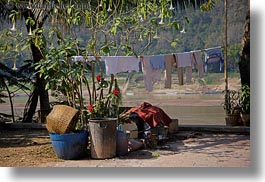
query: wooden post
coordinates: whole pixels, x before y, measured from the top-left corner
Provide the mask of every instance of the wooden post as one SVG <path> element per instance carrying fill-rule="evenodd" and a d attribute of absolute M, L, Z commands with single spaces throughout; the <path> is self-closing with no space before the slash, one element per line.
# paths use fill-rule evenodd
<path fill-rule="evenodd" d="M 228 25 L 227 16 L 227 0 L 225 0 L 224 4 L 225 2 L 225 38 L 224 53 L 224 69 L 225 85 L 225 89 L 227 93 L 228 90 L 228 80 L 227 65 L 227 31 L 228 27 L 227 23 Z"/>

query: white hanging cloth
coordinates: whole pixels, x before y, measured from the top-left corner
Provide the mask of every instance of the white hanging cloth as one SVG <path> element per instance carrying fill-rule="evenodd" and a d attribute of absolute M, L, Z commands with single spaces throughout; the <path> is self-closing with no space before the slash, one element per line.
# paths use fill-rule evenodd
<path fill-rule="evenodd" d="M 137 58 L 133 56 L 104 56 L 100 58 L 104 61 L 105 61 L 106 75 L 108 75 L 108 76 L 112 74 L 116 75 L 118 73 L 126 72 L 130 72 L 134 71 L 139 72 L 139 66 L 140 58 Z"/>

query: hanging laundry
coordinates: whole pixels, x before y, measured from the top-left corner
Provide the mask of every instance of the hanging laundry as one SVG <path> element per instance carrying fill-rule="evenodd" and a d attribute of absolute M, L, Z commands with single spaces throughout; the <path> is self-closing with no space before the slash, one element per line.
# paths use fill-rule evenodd
<path fill-rule="evenodd" d="M 186 78 L 186 82 L 191 83 L 192 81 L 192 67 L 190 66 L 186 67 L 185 68 Z"/>
<path fill-rule="evenodd" d="M 91 61 L 96 60 L 94 56 L 72 56 L 74 62 L 75 61 L 86 61 L 90 62 Z"/>
<path fill-rule="evenodd" d="M 194 64 L 195 66 L 195 67 L 198 71 L 199 78 L 203 78 L 203 71 L 204 73 L 203 68 L 203 64 L 201 56 L 201 51 L 199 50 L 195 51 L 191 51 L 192 55 L 193 66 Z"/>
<path fill-rule="evenodd" d="M 165 56 L 163 55 L 153 55 L 155 56 L 150 56 L 150 63 L 153 69 L 165 69 Z"/>
<path fill-rule="evenodd" d="M 220 60 L 220 57 L 212 57 L 207 59 L 207 64 L 214 64 L 218 62 L 219 64 Z"/>
<path fill-rule="evenodd" d="M 118 70 L 118 57 L 116 56 L 104 56 L 100 58 L 105 62 L 105 65 L 106 75 L 110 75 L 112 74 L 116 75 L 119 71 Z"/>
<path fill-rule="evenodd" d="M 142 57 L 142 67 L 144 78 L 144 82 L 146 90 L 150 92 L 153 90 L 153 86 L 157 81 L 161 80 L 161 77 L 162 69 L 153 69 L 150 63 L 150 56 L 146 56 Z"/>
<path fill-rule="evenodd" d="M 178 65 L 176 66 L 180 67 L 183 67 L 192 66 L 192 64 L 191 53 L 189 52 L 185 52 L 181 53 L 177 53 L 176 56 L 178 61 Z"/>
<path fill-rule="evenodd" d="M 174 58 L 173 54 L 168 54 L 166 55 L 165 56 L 165 63 L 166 75 L 165 84 L 165 88 L 171 88 L 172 74 L 172 67 L 175 61 L 174 62 Z"/>
<path fill-rule="evenodd" d="M 176 68 L 178 69 L 178 73 L 179 85 L 183 85 L 184 83 L 183 75 L 184 73 L 184 69 L 185 68 L 181 67 Z"/>
<path fill-rule="evenodd" d="M 84 61 L 84 57 L 82 56 L 72 56 L 74 62 L 75 61 Z"/>
<path fill-rule="evenodd" d="M 222 71 L 223 69 L 223 64 L 224 60 L 222 51 L 221 46 L 212 48 L 205 49 L 204 53 L 205 55 L 204 68 L 206 73 L 207 71 L 208 73 L 208 65 L 211 64 L 219 64 L 219 70 Z"/>
<path fill-rule="evenodd" d="M 105 56 L 101 58 L 103 59 L 101 60 L 105 61 L 106 75 L 110 75 L 112 74 L 116 75 L 117 73 L 128 72 L 134 71 L 139 72 L 139 65 L 140 59 L 132 56 Z"/>
<path fill-rule="evenodd" d="M 191 52 L 183 52 L 181 53 L 177 53 L 175 54 L 177 63 L 178 72 L 179 84 L 182 85 L 184 84 L 183 80 L 184 70 L 185 68 L 186 76 L 186 80 L 187 82 L 191 82 L 192 80 L 192 61 Z"/>
<path fill-rule="evenodd" d="M 134 71 L 139 72 L 139 68 L 140 58 L 139 58 L 132 56 L 119 56 L 119 68 L 120 72 L 128 72 L 126 71 L 130 72 Z"/>
<path fill-rule="evenodd" d="M 85 57 L 86 60 L 90 62 L 91 61 L 95 61 L 97 59 L 93 56 L 89 56 Z"/>

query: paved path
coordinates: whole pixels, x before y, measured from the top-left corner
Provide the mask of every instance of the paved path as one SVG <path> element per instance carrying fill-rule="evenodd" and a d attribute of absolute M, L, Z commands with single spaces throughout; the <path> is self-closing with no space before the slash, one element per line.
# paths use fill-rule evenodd
<path fill-rule="evenodd" d="M 124 157 L 102 160 L 85 159 L 79 160 L 74 160 L 52 163 L 46 163 L 40 167 L 250 167 L 250 135 L 222 134 L 218 134 L 196 133 L 182 139 L 179 138 L 169 142 L 164 146 L 156 150 L 140 150 L 130 153 Z"/>

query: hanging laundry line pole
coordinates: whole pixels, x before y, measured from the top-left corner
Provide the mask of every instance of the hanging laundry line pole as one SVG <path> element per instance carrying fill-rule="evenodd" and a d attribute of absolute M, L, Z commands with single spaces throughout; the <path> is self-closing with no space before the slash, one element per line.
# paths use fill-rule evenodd
<path fill-rule="evenodd" d="M 225 38 L 224 53 L 224 69 L 225 85 L 225 89 L 227 95 L 228 93 L 228 80 L 227 65 L 227 31 L 228 27 L 227 14 L 227 0 L 224 1 L 225 5 Z"/>

